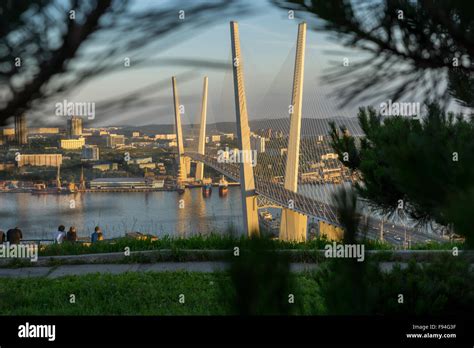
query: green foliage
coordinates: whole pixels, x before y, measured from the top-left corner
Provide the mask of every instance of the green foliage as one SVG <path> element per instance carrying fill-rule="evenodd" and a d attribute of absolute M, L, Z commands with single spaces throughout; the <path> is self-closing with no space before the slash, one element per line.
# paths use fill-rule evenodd
<path fill-rule="evenodd" d="M 43 246 L 39 251 L 39 256 L 76 255 L 102 253 L 123 252 L 125 247 L 129 247 L 131 252 L 138 251 L 170 249 L 177 252 L 180 250 L 231 250 L 236 246 L 247 248 L 251 242 L 247 237 L 241 237 L 239 238 L 226 235 L 211 234 L 207 236 L 193 236 L 185 238 L 177 238 L 165 236 L 156 240 L 147 239 L 139 240 L 124 237 L 111 240 L 105 240 L 89 245 L 85 245 L 81 243 L 72 243 L 52 244 Z M 317 250 L 322 250 L 329 241 L 324 238 L 317 238 L 310 241 L 300 243 L 275 240 L 267 241 L 272 248 L 279 250 L 298 250 L 311 252 Z M 450 249 L 454 246 L 462 248 L 462 243 L 433 243 L 427 244 L 413 245 L 411 249 L 431 249 L 435 250 Z M 364 243 L 367 250 L 393 250 L 393 246 L 378 240 L 365 240 Z"/>
<path fill-rule="evenodd" d="M 360 280 L 342 267 L 342 274 L 338 274 L 339 268 L 322 267 L 318 272 L 295 274 L 288 290 L 280 280 L 274 281 L 268 276 L 264 277 L 261 288 L 256 288 L 254 283 L 241 284 L 240 301 L 244 301 L 243 296 L 252 290 L 264 297 L 251 296 L 247 303 L 256 303 L 254 308 L 245 307 L 248 314 L 285 314 L 286 308 L 280 304 L 269 302 L 265 290 L 279 289 L 283 292 L 296 289 L 294 309 L 290 313 L 308 315 L 335 314 L 424 315 L 456 315 L 474 312 L 474 274 L 468 263 L 460 257 L 447 256 L 429 263 L 418 264 L 412 261 L 406 268 L 396 267 L 389 273 L 380 272 L 376 263 L 368 262 Z M 22 278 L 2 278 L 0 285 L 0 315 L 226 315 L 240 313 L 235 307 L 234 281 L 231 274 L 218 272 L 214 273 L 166 272 L 159 273 L 145 272 L 119 274 L 93 274 L 78 276 L 69 276 L 52 279 L 42 277 Z M 77 297 L 75 305 L 68 302 L 72 293 Z M 179 303 L 179 294 L 185 294 L 185 304 Z M 398 303 L 398 294 L 403 294 L 404 303 Z M 357 285 L 351 285 L 352 279 Z M 273 276 L 275 271 L 270 270 Z"/>
<path fill-rule="evenodd" d="M 433 257 L 429 263 L 417 263 L 413 258 L 404 269 L 398 264 L 389 272 L 383 271 L 377 258 L 366 258 L 364 262 L 359 262 L 354 258 L 333 259 L 326 263 L 321 265 L 321 269 L 315 273 L 315 280 L 327 314 L 345 315 L 378 314 L 386 315 L 391 314 L 425 315 L 430 314 L 459 314 L 472 312 L 474 308 L 474 273 L 470 266 L 469 259 L 449 254 L 445 254 L 438 257 Z M 354 192 L 342 190 L 335 197 L 338 215 L 345 232 L 344 243 L 355 243 L 355 236 L 359 223 L 356 217 L 356 196 Z M 403 295 L 403 303 L 399 303 L 399 294 Z"/>
<path fill-rule="evenodd" d="M 232 288 L 230 276 L 226 273 L 213 273 L 167 272 L 159 273 L 148 272 L 144 273 L 126 273 L 117 275 L 107 274 L 92 274 L 80 276 L 68 276 L 55 279 L 41 278 L 29 278 L 25 279 L 11 278 L 2 279 L 0 283 L 0 315 L 222 315 L 235 314 L 234 308 L 229 307 L 231 293 L 222 294 L 222 287 Z M 316 283 L 310 275 L 302 274 L 294 277 L 301 289 L 301 295 L 296 297 L 295 301 L 301 309 L 300 314 L 318 314 L 323 312 L 322 302 L 317 293 Z M 69 301 L 71 293 L 76 296 L 76 303 L 72 305 Z M 178 301 L 181 294 L 185 295 L 183 304 Z M 14 292 L 15 296 L 8 295 Z"/>
<path fill-rule="evenodd" d="M 40 251 L 40 256 L 71 255 L 114 252 L 123 252 L 125 247 L 129 247 L 131 251 L 171 249 L 200 250 L 230 250 L 236 246 L 244 247 L 252 242 L 248 238 L 243 236 L 239 238 L 228 235 L 211 234 L 207 236 L 198 235 L 185 238 L 176 238 L 167 236 L 154 240 L 149 238 L 141 240 L 123 237 L 111 240 L 105 240 L 89 245 L 85 245 L 81 243 L 72 243 L 52 244 L 44 246 Z M 294 243 L 275 240 L 268 243 L 279 249 L 304 249 L 308 250 L 315 249 L 322 249 L 327 242 L 325 239 L 316 239 L 307 243 Z"/>
<path fill-rule="evenodd" d="M 374 299 L 372 313 L 377 314 L 435 315 L 460 315 L 474 312 L 474 272 L 470 268 L 470 264 L 461 258 L 447 256 L 428 263 L 419 264 L 414 261 L 410 262 L 407 268 L 396 267 L 389 273 L 374 272 L 370 284 L 377 295 Z M 404 304 L 398 303 L 398 294 L 403 294 Z"/>
<path fill-rule="evenodd" d="M 358 262 L 354 259 L 332 259 L 327 264 L 323 264 L 321 269 L 315 276 L 315 280 L 320 290 L 320 295 L 324 300 L 325 314 L 345 315 L 356 314 L 369 314 L 371 308 L 368 304 L 370 300 L 369 291 L 370 289 L 366 274 L 367 265 L 363 262 Z"/>
<path fill-rule="evenodd" d="M 454 224 L 454 228 L 457 233 L 467 238 L 467 242 L 471 247 L 474 240 L 474 216 L 468 212 L 474 205 L 474 120 L 465 120 L 461 114 L 446 113 L 436 104 L 428 104 L 426 117 L 421 121 L 400 116 L 383 118 L 371 108 L 361 108 L 358 115 L 360 125 L 365 134 L 359 149 L 360 163 L 358 169 L 363 175 L 363 184 L 358 186 L 359 194 L 373 203 L 374 207 L 380 208 L 385 212 L 392 212 L 396 210 L 400 199 L 404 201 L 404 210 L 413 217 L 422 221 L 434 220 L 443 225 Z M 339 155 L 348 150 L 340 138 L 335 138 L 332 143 Z"/>
<path fill-rule="evenodd" d="M 411 245 L 411 249 L 414 250 L 452 250 L 455 246 L 459 250 L 463 249 L 465 245 L 463 244 L 465 243 L 457 242 L 449 242 L 441 243 L 433 241 L 431 241 L 427 243 L 414 243 Z"/>
<path fill-rule="evenodd" d="M 418 263 L 412 258 L 405 270 L 397 263 L 392 271 L 386 272 L 382 271 L 379 261 L 368 258 L 363 262 L 359 262 L 354 258 L 334 259 L 323 265 L 315 277 L 321 296 L 324 300 L 324 306 L 328 314 L 415 314 L 419 315 L 436 314 L 459 314 L 470 312 L 474 309 L 474 273 L 470 268 L 469 260 L 450 254 L 446 254 L 431 259 L 429 263 Z M 334 196 L 338 215 L 345 232 L 344 243 L 355 243 L 355 235 L 359 225 L 357 218 L 357 202 L 355 192 L 343 189 Z M 403 295 L 403 303 L 399 303 L 399 294 Z"/>
<path fill-rule="evenodd" d="M 340 223 L 344 230 L 343 243 L 346 244 L 356 243 L 356 237 L 360 221 L 357 212 L 358 207 L 357 204 L 357 196 L 353 190 L 342 187 L 334 194 L 333 199 L 334 203 L 337 208 L 337 213 Z"/>
<path fill-rule="evenodd" d="M 369 262 L 365 265 L 356 266 L 353 260 L 344 259 L 334 260 L 314 275 L 325 310 L 325 314 L 336 314 L 419 315 L 459 315 L 474 312 L 474 272 L 469 268 L 470 264 L 460 257 L 444 256 L 433 260 L 429 263 L 417 263 L 414 259 L 402 268 L 399 264 L 394 266 L 390 272 L 384 272 L 379 269 L 379 264 L 375 262 Z M 403 303 L 399 303 L 399 294 L 403 295 Z"/>
<path fill-rule="evenodd" d="M 118 275 L 106 274 L 93 274 L 81 276 L 70 276 L 57 279 L 38 278 L 22 279 L 3 279 L 0 283 L 0 315 L 6 315 L 217 315 L 224 314 L 228 311 L 222 304 L 217 301 L 219 288 L 217 284 L 217 276 L 213 274 L 179 272 L 149 273 L 127 273 Z M 179 294 L 185 294 L 185 304 L 179 303 Z M 76 303 L 72 305 L 69 301 L 71 293 L 75 295 Z M 5 296 L 13 292 L 16 296 Z"/>
<path fill-rule="evenodd" d="M 384 124 L 380 115 L 377 115 L 373 108 L 360 108 L 358 115 L 360 125 L 366 136 L 361 141 L 360 157 L 361 156 L 360 168 L 363 178 L 363 185 L 358 185 L 359 195 L 372 201 L 385 212 L 398 206 L 398 200 L 406 197 L 394 181 L 393 178 L 395 168 L 391 164 L 389 155 L 399 143 L 404 141 L 412 122 L 417 122 L 407 118 L 395 117 L 386 120 L 386 128 L 383 127 Z"/>
<path fill-rule="evenodd" d="M 239 254 L 230 256 L 230 273 L 231 284 L 221 281 L 222 301 L 228 303 L 233 313 L 244 315 L 284 315 L 293 314 L 299 311 L 301 306 L 299 290 L 296 284 L 294 275 L 290 271 L 290 262 L 287 255 L 277 253 L 273 243 L 263 238 L 252 238 L 246 246 L 239 249 Z"/>
<path fill-rule="evenodd" d="M 465 72 L 461 70 L 453 69 L 448 72 L 449 85 L 448 89 L 452 97 L 455 98 L 458 103 L 466 107 L 474 107 L 474 74 Z"/>
<path fill-rule="evenodd" d="M 348 259 L 331 259 L 322 268 L 318 274 L 316 281 L 320 289 L 321 295 L 324 299 L 326 310 L 331 314 L 365 314 L 369 313 L 368 301 L 369 293 L 368 283 L 366 280 L 366 262 L 360 262 L 355 258 Z M 357 213 L 357 196 L 353 190 L 343 188 L 334 194 L 333 199 L 337 208 L 337 214 L 344 231 L 343 244 L 353 244 L 357 243 L 356 236 L 359 226 L 359 221 Z"/>
<path fill-rule="evenodd" d="M 331 142 L 334 149 L 338 154 L 340 158 L 346 166 L 353 170 L 358 168 L 360 164 L 360 159 L 359 152 L 357 148 L 355 140 L 348 132 L 347 128 L 342 126 L 338 130 L 334 121 L 329 122 L 330 130 L 329 134 L 331 138 Z M 346 161 L 343 159 L 347 157 L 349 159 Z"/>

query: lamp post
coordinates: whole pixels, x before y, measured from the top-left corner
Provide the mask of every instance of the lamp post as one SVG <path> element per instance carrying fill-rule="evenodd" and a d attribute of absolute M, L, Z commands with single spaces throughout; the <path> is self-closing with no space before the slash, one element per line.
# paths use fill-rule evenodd
<path fill-rule="evenodd" d="M 384 233 L 383 235 L 384 229 L 384 217 L 382 217 L 381 221 L 380 236 L 380 241 L 383 242 L 384 240 Z"/>
<path fill-rule="evenodd" d="M 406 225 L 404 220 L 402 219 L 401 214 L 399 214 L 400 218 L 401 221 L 404 228 L 404 249 L 406 250 L 408 246 L 407 235 L 407 230 Z M 405 215 L 404 211 L 402 210 L 401 210 L 404 214 Z M 399 209 L 401 209 L 400 207 Z"/>

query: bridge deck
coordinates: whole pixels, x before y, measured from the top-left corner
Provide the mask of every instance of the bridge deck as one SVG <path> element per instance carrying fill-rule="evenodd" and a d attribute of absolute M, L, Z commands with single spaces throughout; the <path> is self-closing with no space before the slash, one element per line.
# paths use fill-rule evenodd
<path fill-rule="evenodd" d="M 308 216 L 315 217 L 319 219 L 335 225 L 340 225 L 334 207 L 322 202 L 319 202 L 311 198 L 298 193 L 293 192 L 284 188 L 281 184 L 269 182 L 255 175 L 255 188 L 256 193 L 263 196 L 268 200 L 279 206 L 283 206 L 300 213 Z M 240 168 L 238 164 L 232 163 L 224 163 L 220 162 L 215 158 L 208 155 L 204 155 L 194 152 L 186 152 L 185 155 L 196 161 L 202 162 L 206 165 L 220 172 L 233 180 L 240 181 Z"/>
<path fill-rule="evenodd" d="M 300 193 L 296 193 L 285 189 L 281 184 L 270 182 L 256 176 L 255 181 L 256 193 L 262 196 L 268 201 L 278 206 L 285 206 L 290 209 L 306 215 L 335 225 L 340 226 L 335 207 L 325 203 L 317 201 Z M 385 220 L 384 238 L 395 244 L 401 244 L 400 237 L 406 232 L 412 241 L 420 243 L 425 242 L 427 239 L 439 242 L 446 242 L 446 239 L 433 233 L 425 232 L 409 226 L 393 225 Z M 185 155 L 196 161 L 202 162 L 206 165 L 220 172 L 235 181 L 240 181 L 240 169 L 239 164 L 231 163 L 222 163 L 212 156 L 206 155 L 202 155 L 196 152 L 186 152 Z M 371 239 L 378 239 L 381 220 L 376 218 L 370 217 L 366 227 L 365 225 L 367 237 Z M 389 231 L 386 225 L 392 225 Z M 290 200 L 293 200 L 293 205 L 289 205 Z"/>

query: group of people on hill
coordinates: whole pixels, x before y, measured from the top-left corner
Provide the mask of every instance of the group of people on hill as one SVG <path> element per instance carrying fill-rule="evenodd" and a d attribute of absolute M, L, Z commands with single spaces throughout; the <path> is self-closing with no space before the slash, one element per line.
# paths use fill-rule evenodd
<path fill-rule="evenodd" d="M 10 229 L 5 233 L 5 232 L 0 230 L 0 244 L 2 244 L 6 242 L 8 242 L 11 244 L 19 244 L 21 241 L 23 237 L 22 231 L 17 227 Z"/>
<path fill-rule="evenodd" d="M 64 225 L 60 225 L 54 235 L 54 242 L 60 244 L 66 241 L 71 242 L 75 242 L 78 240 L 77 231 L 75 227 L 71 226 L 67 233 Z M 7 242 L 11 244 L 19 244 L 23 238 L 22 231 L 18 227 L 12 228 L 14 229 L 9 229 L 6 233 L 0 230 L 0 244 Z M 101 228 L 98 226 L 96 226 L 93 233 L 91 235 L 91 242 L 94 243 L 103 240 L 104 238 Z"/>
<path fill-rule="evenodd" d="M 55 243 L 61 244 L 65 241 L 70 242 L 75 242 L 78 240 L 77 231 L 75 227 L 71 226 L 68 231 L 68 232 L 65 231 L 66 229 L 64 225 L 60 225 L 55 233 L 54 238 Z M 101 228 L 98 226 L 96 226 L 93 233 L 91 235 L 91 242 L 94 243 L 103 240 L 104 238 Z"/>

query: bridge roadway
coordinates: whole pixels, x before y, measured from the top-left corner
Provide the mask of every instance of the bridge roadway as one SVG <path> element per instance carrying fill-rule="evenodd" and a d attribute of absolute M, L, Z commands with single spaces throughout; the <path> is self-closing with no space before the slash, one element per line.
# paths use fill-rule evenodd
<path fill-rule="evenodd" d="M 279 184 L 265 181 L 257 176 L 254 176 L 256 193 L 263 196 L 268 200 L 279 206 L 283 206 L 305 215 L 317 217 L 320 220 L 336 225 L 340 226 L 337 216 L 334 212 L 334 208 L 325 203 L 317 201 L 306 196 L 288 190 Z M 196 161 L 201 161 L 206 165 L 218 171 L 236 181 L 240 181 L 240 169 L 239 164 L 231 163 L 224 163 L 220 162 L 215 158 L 208 155 L 204 155 L 194 152 L 186 152 L 185 155 Z"/>
<path fill-rule="evenodd" d="M 268 182 L 261 178 L 255 176 L 255 188 L 256 193 L 265 197 L 265 199 L 273 203 L 278 206 L 284 206 L 290 209 L 303 214 L 339 226 L 341 226 L 334 207 L 326 203 L 320 202 L 304 195 L 287 190 L 281 185 L 276 183 Z M 411 243 L 426 243 L 427 241 L 446 242 L 446 239 L 436 234 L 415 229 L 409 226 L 405 227 L 400 225 L 396 225 L 390 222 L 384 222 L 384 230 L 383 234 L 384 240 L 391 244 L 403 246 L 405 239 L 405 228 L 408 241 L 409 239 Z M 196 152 L 187 151 L 184 155 L 189 157 L 194 160 L 202 162 L 206 165 L 220 172 L 235 181 L 240 182 L 240 168 L 239 164 L 233 163 L 224 163 L 209 155 L 203 155 Z M 369 216 L 367 220 L 366 235 L 369 239 L 379 239 L 380 235 L 381 220 Z M 291 199 L 293 202 L 293 206 L 288 206 Z"/>

